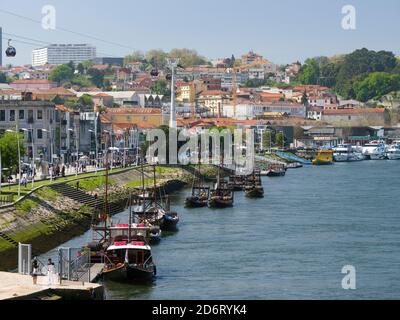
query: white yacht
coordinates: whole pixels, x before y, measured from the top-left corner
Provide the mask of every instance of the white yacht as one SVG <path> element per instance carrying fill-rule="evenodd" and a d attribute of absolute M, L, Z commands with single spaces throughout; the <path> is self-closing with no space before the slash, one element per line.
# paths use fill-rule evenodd
<path fill-rule="evenodd" d="M 353 146 L 349 144 L 341 144 L 334 148 L 333 149 L 333 155 L 334 161 L 339 162 L 361 161 L 365 158 L 361 150 L 357 147 Z"/>
<path fill-rule="evenodd" d="M 372 141 L 369 143 L 364 145 L 362 149 L 362 152 L 365 157 L 365 158 L 373 160 L 381 160 L 386 159 L 386 148 L 384 143 L 380 141 Z"/>
<path fill-rule="evenodd" d="M 390 146 L 389 146 L 386 152 L 386 155 L 389 160 L 400 160 L 400 144 L 394 144 Z"/>

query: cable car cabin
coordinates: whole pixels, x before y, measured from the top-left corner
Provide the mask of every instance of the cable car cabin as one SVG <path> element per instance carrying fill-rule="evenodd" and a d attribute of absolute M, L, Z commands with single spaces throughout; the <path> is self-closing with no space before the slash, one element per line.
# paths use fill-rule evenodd
<path fill-rule="evenodd" d="M 150 76 L 157 77 L 159 73 L 157 69 L 152 69 L 150 73 L 152 75 Z"/>
<path fill-rule="evenodd" d="M 7 57 L 15 57 L 16 55 L 16 49 L 12 46 L 10 45 L 11 39 L 8 42 L 8 47 L 5 52 Z"/>

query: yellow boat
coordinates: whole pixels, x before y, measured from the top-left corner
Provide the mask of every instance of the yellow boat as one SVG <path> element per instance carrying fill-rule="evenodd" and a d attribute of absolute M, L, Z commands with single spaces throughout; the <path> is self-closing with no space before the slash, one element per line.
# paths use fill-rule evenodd
<path fill-rule="evenodd" d="M 333 150 L 327 149 L 323 150 L 320 150 L 317 155 L 315 159 L 312 162 L 313 165 L 328 165 L 333 164 Z"/>

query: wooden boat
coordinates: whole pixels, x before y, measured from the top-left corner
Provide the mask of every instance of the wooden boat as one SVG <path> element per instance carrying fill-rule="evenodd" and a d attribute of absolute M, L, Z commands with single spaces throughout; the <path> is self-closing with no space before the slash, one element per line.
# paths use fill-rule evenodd
<path fill-rule="evenodd" d="M 144 172 L 142 167 L 142 189 L 139 195 L 136 199 L 136 203 L 140 206 L 135 210 L 135 214 L 138 218 L 139 222 L 144 223 L 149 223 L 153 225 L 159 226 L 161 230 L 166 231 L 172 231 L 176 230 L 179 219 L 177 212 L 171 211 L 168 197 L 162 194 L 162 190 L 156 188 L 156 181 L 155 166 L 153 166 L 153 187 L 151 191 L 147 191 L 144 186 Z"/>
<path fill-rule="evenodd" d="M 156 273 L 156 267 L 152 259 L 151 248 L 145 241 L 144 237 L 137 237 L 127 241 L 115 241 L 108 247 L 104 256 L 105 262 L 102 272 L 104 278 L 108 280 L 119 281 L 125 282 L 129 280 L 152 280 Z"/>
<path fill-rule="evenodd" d="M 239 191 L 243 190 L 244 187 L 245 177 L 244 175 L 231 175 L 230 177 L 229 175 L 228 187 L 235 191 Z"/>
<path fill-rule="evenodd" d="M 211 190 L 210 197 L 208 201 L 208 207 L 213 208 L 222 208 L 229 207 L 233 206 L 234 198 L 234 194 L 233 190 L 229 187 L 227 182 L 222 178 L 220 177 L 220 173 L 218 170 L 218 175 L 217 182 L 213 190 Z"/>
<path fill-rule="evenodd" d="M 261 174 L 259 170 L 254 170 L 253 173 L 246 177 L 246 181 L 244 189 L 245 193 L 246 196 L 252 198 L 260 198 L 264 196 L 264 190 L 262 185 Z"/>
<path fill-rule="evenodd" d="M 329 149 L 323 149 L 318 152 L 316 157 L 312 162 L 313 165 L 329 165 L 333 164 L 333 150 Z"/>
<path fill-rule="evenodd" d="M 208 199 L 210 194 L 210 187 L 206 185 L 204 180 L 202 176 L 199 178 L 194 177 L 193 180 L 191 192 L 191 195 L 185 199 L 185 207 L 192 208 L 199 207 L 203 207 L 207 206 Z M 199 170 L 200 168 L 200 158 L 198 162 L 199 164 Z M 199 151 L 199 155 L 200 157 L 200 153 Z"/>
<path fill-rule="evenodd" d="M 286 169 L 284 164 L 271 164 L 268 169 L 263 175 L 265 175 L 270 177 L 274 177 L 285 176 L 286 172 Z"/>

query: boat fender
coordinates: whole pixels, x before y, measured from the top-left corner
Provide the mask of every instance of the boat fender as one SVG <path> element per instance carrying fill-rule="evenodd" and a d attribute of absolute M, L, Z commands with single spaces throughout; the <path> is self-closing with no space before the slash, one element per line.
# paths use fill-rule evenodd
<path fill-rule="evenodd" d="M 154 264 L 154 276 L 158 275 L 157 274 L 157 268 Z"/>

